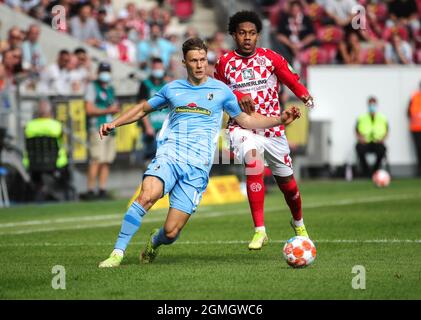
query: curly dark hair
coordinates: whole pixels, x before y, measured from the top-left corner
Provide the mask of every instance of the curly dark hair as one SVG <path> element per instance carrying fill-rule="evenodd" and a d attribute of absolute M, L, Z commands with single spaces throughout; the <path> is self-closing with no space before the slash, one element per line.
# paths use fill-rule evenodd
<path fill-rule="evenodd" d="M 239 11 L 229 18 L 228 29 L 229 34 L 231 34 L 235 33 L 239 24 L 246 22 L 250 22 L 254 24 L 255 24 L 258 34 L 262 29 L 262 22 L 258 15 L 255 12 L 251 11 Z"/>

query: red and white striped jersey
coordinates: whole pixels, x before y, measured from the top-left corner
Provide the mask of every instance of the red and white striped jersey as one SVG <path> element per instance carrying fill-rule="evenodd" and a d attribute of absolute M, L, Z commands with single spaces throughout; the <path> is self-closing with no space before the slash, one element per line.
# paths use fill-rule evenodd
<path fill-rule="evenodd" d="M 286 60 L 281 56 L 270 49 L 262 48 L 257 48 L 255 53 L 252 56 L 246 57 L 240 55 L 234 51 L 229 52 L 220 57 L 215 67 L 215 78 L 227 84 L 239 99 L 246 94 L 250 94 L 255 103 L 255 111 L 263 115 L 280 117 L 281 111 L 279 97 L 280 84 L 285 84 L 300 99 L 304 96 L 308 96 L 308 91 L 299 81 L 299 76 L 292 69 Z M 267 129 L 253 129 L 253 132 L 268 137 L 281 136 L 284 131 L 284 125 Z M 229 126 L 230 130 L 239 125 L 231 120 Z"/>

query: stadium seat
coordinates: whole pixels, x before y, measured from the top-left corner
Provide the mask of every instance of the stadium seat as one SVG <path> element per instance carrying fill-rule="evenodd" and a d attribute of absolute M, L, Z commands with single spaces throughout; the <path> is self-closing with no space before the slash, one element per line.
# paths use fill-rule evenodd
<path fill-rule="evenodd" d="M 389 27 L 384 30 L 382 35 L 382 39 L 386 41 L 390 41 L 392 37 L 393 34 L 397 32 L 403 40 L 408 41 L 409 39 L 409 35 L 408 30 L 403 27 L 398 27 L 392 26 L 394 27 Z"/>
<path fill-rule="evenodd" d="M 36 176 L 40 178 L 40 182 L 45 188 L 45 193 L 57 200 L 74 200 L 76 197 L 76 193 L 75 189 L 72 185 L 68 168 L 57 168 L 56 163 L 59 150 L 58 141 L 56 138 L 48 137 L 35 137 L 26 139 L 25 144 L 29 162 L 29 172 L 32 178 Z"/>
<path fill-rule="evenodd" d="M 373 47 L 369 48 L 365 48 L 361 50 L 361 54 L 360 59 L 363 64 L 381 64 L 385 63 L 384 51 L 380 48 Z"/>
<path fill-rule="evenodd" d="M 329 51 L 323 48 L 315 47 L 311 47 L 299 53 L 298 58 L 301 64 L 307 65 L 322 64 L 327 64 L 331 62 L 332 60 L 332 53 Z"/>
<path fill-rule="evenodd" d="M 326 44 L 337 44 L 342 40 L 344 36 L 344 32 L 341 28 L 337 26 L 330 25 L 328 26 L 320 27 L 317 31 L 317 38 L 321 43 Z"/>
<path fill-rule="evenodd" d="M 373 13 L 376 16 L 377 20 L 383 22 L 387 20 L 389 16 L 387 4 L 383 3 L 378 3 L 376 4 L 369 4 L 367 5 L 367 9 L 368 11 Z"/>

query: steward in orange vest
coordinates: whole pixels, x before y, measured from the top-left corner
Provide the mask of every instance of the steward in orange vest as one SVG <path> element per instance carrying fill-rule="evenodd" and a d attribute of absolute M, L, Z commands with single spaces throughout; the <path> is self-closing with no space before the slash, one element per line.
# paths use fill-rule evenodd
<path fill-rule="evenodd" d="M 417 156 L 417 175 L 421 177 L 421 82 L 419 85 L 419 90 L 414 93 L 411 97 L 408 110 L 409 121 L 409 125 L 411 133 L 413 137 L 414 142 Z"/>

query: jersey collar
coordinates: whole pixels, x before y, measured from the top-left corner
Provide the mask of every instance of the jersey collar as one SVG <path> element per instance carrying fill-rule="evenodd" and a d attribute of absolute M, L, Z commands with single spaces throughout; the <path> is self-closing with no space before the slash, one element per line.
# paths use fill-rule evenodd
<path fill-rule="evenodd" d="M 258 52 L 257 48 L 256 48 L 254 53 L 252 55 L 248 56 L 244 56 L 240 54 L 235 50 L 234 49 L 234 54 L 239 57 L 246 59 L 249 59 L 255 57 L 257 54 L 257 50 Z"/>

